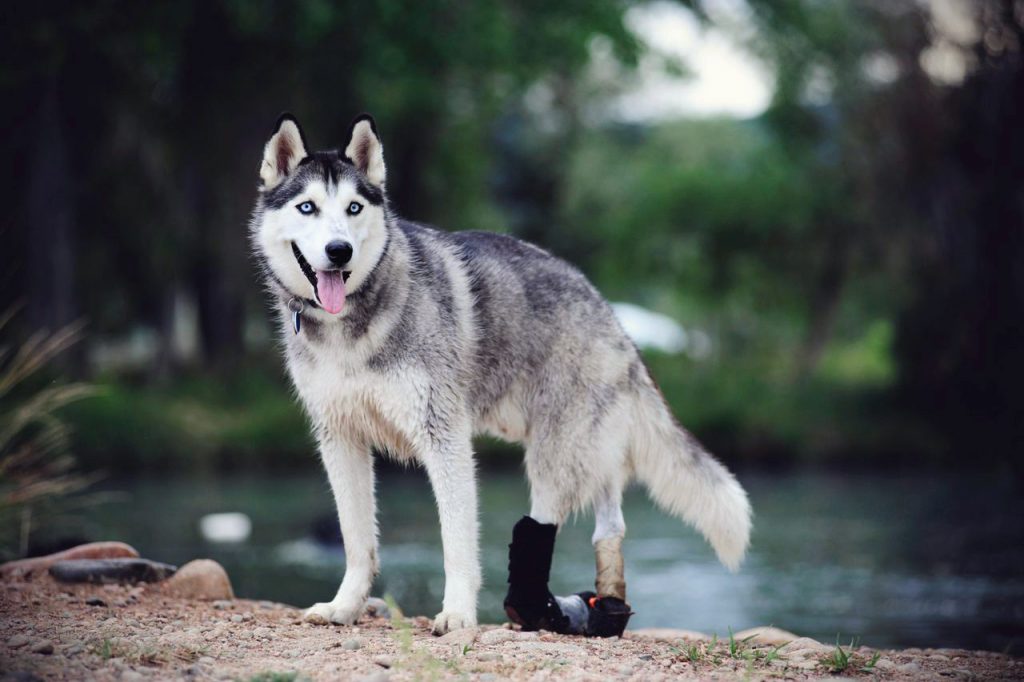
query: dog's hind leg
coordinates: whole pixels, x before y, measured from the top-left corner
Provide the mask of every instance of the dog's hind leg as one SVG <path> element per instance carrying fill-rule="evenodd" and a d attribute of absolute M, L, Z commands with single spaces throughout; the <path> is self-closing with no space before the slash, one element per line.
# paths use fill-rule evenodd
<path fill-rule="evenodd" d="M 531 505 L 530 514 L 521 518 L 513 529 L 512 542 L 509 546 L 509 587 L 503 605 L 510 619 L 529 631 L 542 629 L 564 633 L 573 632 L 568 616 L 563 613 L 548 586 L 556 536 L 559 528 L 573 508 L 573 492 L 576 488 L 560 477 L 551 475 L 549 468 L 556 459 L 547 457 L 550 453 L 532 445 L 527 452 L 526 465 L 530 485 Z"/>
<path fill-rule="evenodd" d="M 626 601 L 626 589 L 622 543 L 626 529 L 621 507 L 621 489 L 606 488 L 595 500 L 594 506 L 595 518 L 595 528 L 592 541 L 595 550 L 596 568 L 595 594 L 600 598 L 613 597 Z"/>

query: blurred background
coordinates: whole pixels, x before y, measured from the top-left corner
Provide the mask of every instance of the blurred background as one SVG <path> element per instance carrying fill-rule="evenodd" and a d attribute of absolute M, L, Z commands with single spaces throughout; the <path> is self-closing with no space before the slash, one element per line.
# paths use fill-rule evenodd
<path fill-rule="evenodd" d="M 4 557 L 36 554 L 85 540 L 122 538 L 151 558 L 179 563 L 202 554 L 225 563 L 240 595 L 306 605 L 332 596 L 344 564 L 326 480 L 285 377 L 246 237 L 262 147 L 282 109 L 297 114 L 314 149 L 342 146 L 354 114 L 373 112 L 383 137 L 392 200 L 402 216 L 452 229 L 486 229 L 523 237 L 578 265 L 613 303 L 682 422 L 739 474 L 758 513 L 751 557 L 738 577 L 725 573 L 695 534 L 651 508 L 640 490 L 627 497 L 627 570 L 637 626 L 664 625 L 719 632 L 770 623 L 828 641 L 855 638 L 875 646 L 968 646 L 1020 652 L 1024 621 L 1024 519 L 1020 512 L 1024 360 L 1024 2 L 1017 0 L 398 1 L 260 0 L 38 2 L 0 9 L 0 153 L 5 160 L 0 193 L 0 516 Z M 408 613 L 434 614 L 443 589 L 439 536 L 426 477 L 379 462 L 383 574 L 374 592 L 392 594 Z M 480 441 L 486 620 L 500 621 L 508 534 L 528 504 L 516 448 Z M 588 589 L 592 560 L 586 518 L 562 532 L 553 573 L 560 593 Z"/>

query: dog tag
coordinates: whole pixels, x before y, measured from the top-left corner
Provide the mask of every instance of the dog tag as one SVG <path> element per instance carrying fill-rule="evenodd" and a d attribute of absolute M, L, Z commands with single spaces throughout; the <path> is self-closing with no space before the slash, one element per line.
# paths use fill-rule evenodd
<path fill-rule="evenodd" d="M 288 301 L 288 307 L 292 314 L 293 329 L 296 335 L 300 332 L 301 324 L 301 314 L 304 308 L 303 302 L 296 298 L 293 298 Z"/>

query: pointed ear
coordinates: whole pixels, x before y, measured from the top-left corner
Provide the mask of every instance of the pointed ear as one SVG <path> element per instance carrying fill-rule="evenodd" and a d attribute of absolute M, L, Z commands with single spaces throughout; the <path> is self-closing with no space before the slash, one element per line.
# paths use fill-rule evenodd
<path fill-rule="evenodd" d="M 350 140 L 345 150 L 345 155 L 352 161 L 356 168 L 363 172 L 371 183 L 379 187 L 383 186 L 386 176 L 386 172 L 382 147 L 373 118 L 367 114 L 362 114 L 353 121 L 351 131 Z"/>
<path fill-rule="evenodd" d="M 288 175 L 292 173 L 300 161 L 308 155 L 303 134 L 295 117 L 288 113 L 284 113 L 278 120 L 273 134 L 265 146 L 263 158 L 260 170 L 260 175 L 265 189 L 271 189 L 281 183 Z"/>

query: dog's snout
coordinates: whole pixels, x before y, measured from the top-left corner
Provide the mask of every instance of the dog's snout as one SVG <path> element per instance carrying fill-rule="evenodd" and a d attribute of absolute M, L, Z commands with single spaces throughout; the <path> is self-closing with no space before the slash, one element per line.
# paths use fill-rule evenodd
<path fill-rule="evenodd" d="M 343 266 L 348 263 L 352 256 L 353 250 L 352 245 L 346 241 L 336 240 L 328 243 L 325 249 L 328 258 L 334 266 Z"/>

